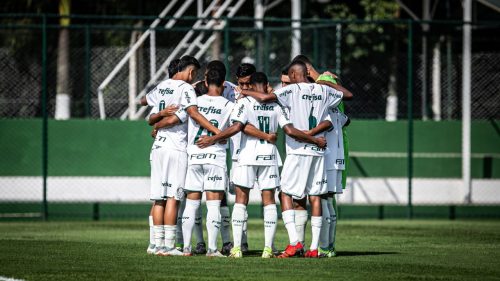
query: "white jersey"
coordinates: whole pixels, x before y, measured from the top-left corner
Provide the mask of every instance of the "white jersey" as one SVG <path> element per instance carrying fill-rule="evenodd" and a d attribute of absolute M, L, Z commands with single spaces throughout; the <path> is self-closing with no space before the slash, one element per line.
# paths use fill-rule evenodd
<path fill-rule="evenodd" d="M 314 83 L 296 83 L 274 91 L 279 103 L 290 110 L 289 116 L 295 128 L 302 130 L 309 130 L 317 126 L 320 122 L 326 118 L 328 108 L 335 107 L 339 104 L 343 97 L 343 93 L 327 86 Z M 318 156 L 323 156 L 325 150 L 313 144 L 305 143 L 300 142 L 286 135 L 286 146 L 288 154 L 292 154 Z M 323 133 L 318 136 L 325 136 Z"/>
<path fill-rule="evenodd" d="M 243 124 L 250 124 L 262 131 L 266 133 L 276 133 L 279 126 L 283 127 L 291 122 L 285 109 L 276 103 L 261 104 L 251 97 L 241 98 L 231 116 L 231 122 L 239 122 Z M 276 145 L 267 142 L 242 133 L 241 144 L 241 149 L 238 160 L 239 165 L 245 165 L 268 166 L 281 164 L 280 157 Z"/>
<path fill-rule="evenodd" d="M 233 161 L 237 161 L 240 150 L 241 140 L 242 133 L 238 133 L 231 137 L 229 142 L 228 143 L 231 155 L 231 157 Z M 224 90 L 222 96 L 229 100 L 230 101 L 236 103 L 238 103 L 239 92 L 235 92 L 234 90 L 236 86 L 236 85 L 228 81 L 224 81 Z"/>
<path fill-rule="evenodd" d="M 191 118 L 189 118 L 188 125 L 189 132 L 188 139 L 188 146 L 187 150 L 188 154 L 188 165 L 201 164 L 211 164 L 226 168 L 226 145 L 217 143 L 206 148 L 202 149 L 195 144 L 199 137 L 203 135 L 213 135 L 202 127 Z M 198 111 L 216 127 L 222 131 L 223 130 L 228 127 L 230 114 L 231 114 L 234 104 L 221 96 L 214 96 L 205 95 L 198 97 Z"/>
<path fill-rule="evenodd" d="M 149 106 L 155 107 L 158 112 L 170 105 L 177 105 L 184 110 L 189 107 L 197 105 L 197 98 L 193 87 L 189 84 L 181 80 L 168 79 L 160 83 L 151 91 L 146 95 L 146 99 Z M 157 135 L 155 139 L 154 146 L 165 146 L 171 149 L 182 151 L 186 151 L 187 141 L 187 125 L 186 121 L 187 117 L 185 114 L 178 114 L 176 113 L 179 118 L 181 123 L 169 128 L 162 128 L 158 130 Z"/>
<path fill-rule="evenodd" d="M 328 112 L 329 116 L 328 120 L 332 122 L 332 129 L 326 133 L 326 138 L 328 146 L 325 155 L 325 165 L 327 170 L 345 170 L 345 162 L 343 142 L 343 136 L 342 129 L 348 120 L 348 117 L 337 108 L 330 108 Z"/>

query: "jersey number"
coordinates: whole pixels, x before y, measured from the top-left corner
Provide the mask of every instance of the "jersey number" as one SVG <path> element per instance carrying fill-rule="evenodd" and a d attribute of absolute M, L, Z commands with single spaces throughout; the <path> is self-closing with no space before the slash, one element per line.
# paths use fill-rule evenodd
<path fill-rule="evenodd" d="M 199 138 L 206 129 L 201 126 L 200 127 L 198 131 L 194 140 L 194 144 L 195 143 L 197 142 Z M 211 121 L 210 119 L 210 123 L 217 128 L 219 124 L 217 120 L 212 119 Z M 208 131 L 207 130 L 207 135 L 209 136 L 213 136 L 213 133 Z"/>
<path fill-rule="evenodd" d="M 270 117 L 260 116 L 258 116 L 259 128 L 260 131 L 267 133 L 269 133 L 270 129 Z M 260 139 L 260 141 L 262 144 L 266 142 L 262 139 Z"/>
<path fill-rule="evenodd" d="M 162 100 L 159 105 L 159 111 L 163 111 L 161 110 L 165 109 L 165 102 L 166 101 Z"/>
<path fill-rule="evenodd" d="M 309 124 L 309 130 L 310 130 L 316 127 L 317 125 L 317 118 L 312 115 L 314 108 L 314 106 L 311 110 L 308 120 Z"/>

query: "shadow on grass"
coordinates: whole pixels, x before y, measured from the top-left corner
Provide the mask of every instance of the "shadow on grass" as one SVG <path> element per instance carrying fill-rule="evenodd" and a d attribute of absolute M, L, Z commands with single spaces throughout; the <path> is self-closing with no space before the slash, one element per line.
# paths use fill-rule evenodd
<path fill-rule="evenodd" d="M 392 255 L 399 254 L 399 252 L 387 252 L 369 251 L 340 251 L 336 252 L 337 256 L 367 256 L 386 255 Z"/>
<path fill-rule="evenodd" d="M 336 256 L 347 256 L 345 257 L 352 256 L 369 256 L 388 255 L 394 255 L 401 254 L 398 252 L 392 252 L 372 251 L 338 251 Z M 250 250 L 243 256 L 248 257 L 259 257 L 263 254 L 261 250 Z"/>
<path fill-rule="evenodd" d="M 249 250 L 248 252 L 243 255 L 246 257 L 260 257 L 262 254 L 262 250 Z"/>

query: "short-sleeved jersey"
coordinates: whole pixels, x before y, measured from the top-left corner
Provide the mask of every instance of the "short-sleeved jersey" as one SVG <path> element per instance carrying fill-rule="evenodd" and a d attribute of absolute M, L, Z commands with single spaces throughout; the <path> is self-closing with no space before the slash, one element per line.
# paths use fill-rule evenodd
<path fill-rule="evenodd" d="M 343 93 L 330 87 L 314 83 L 299 83 L 290 85 L 274 91 L 279 103 L 290 110 L 289 116 L 295 128 L 302 130 L 309 130 L 317 126 L 320 122 L 326 118 L 328 108 L 335 107 L 339 104 L 343 97 Z M 286 136 L 286 146 L 288 154 L 320 156 L 324 155 L 324 150 L 313 144 L 299 142 L 291 137 Z M 324 134 L 319 135 L 324 137 Z"/>
<path fill-rule="evenodd" d="M 251 97 L 246 97 L 239 100 L 231 116 L 231 122 L 239 122 L 243 124 L 250 124 L 262 131 L 266 133 L 276 133 L 279 126 L 283 127 L 291 122 L 289 118 L 286 109 L 281 106 L 277 103 L 273 103 L 261 104 Z M 241 142 L 241 148 L 238 159 L 239 165 L 254 165 L 263 166 L 278 165 L 281 163 L 276 145 L 267 142 L 242 133 Z"/>
<path fill-rule="evenodd" d="M 195 144 L 199 137 L 203 135 L 213 135 L 202 127 L 191 118 L 189 118 L 188 125 L 189 132 L 188 139 L 188 146 L 187 150 L 188 154 L 188 165 L 199 164 L 212 164 L 226 168 L 226 145 L 218 143 L 212 145 L 206 148 L 202 149 Z M 228 127 L 230 114 L 233 108 L 234 104 L 222 96 L 214 96 L 204 95 L 199 97 L 198 98 L 198 111 L 218 129 L 223 130 Z"/>
<path fill-rule="evenodd" d="M 155 107 L 158 112 L 170 105 L 177 105 L 184 110 L 189 107 L 197 105 L 197 100 L 195 92 L 191 85 L 181 80 L 168 79 L 160 83 L 151 91 L 146 96 L 146 98 L 148 105 Z M 187 116 L 180 114 L 178 116 L 181 122 L 173 127 L 159 129 L 153 145 L 165 147 L 181 151 L 186 151 L 187 141 Z"/>
<path fill-rule="evenodd" d="M 230 148 L 231 157 L 233 161 L 237 161 L 240 150 L 241 138 L 242 133 L 238 133 L 231 137 L 229 143 L 228 141 L 229 150 Z M 236 85 L 228 81 L 224 81 L 224 88 L 222 96 L 232 102 L 237 103 L 239 94 L 234 91 Z"/>
<path fill-rule="evenodd" d="M 326 139 L 328 144 L 327 149 L 325 156 L 325 166 L 327 170 L 345 170 L 345 161 L 343 141 L 343 136 L 342 129 L 348 120 L 348 117 L 337 108 L 330 108 L 328 111 L 329 115 L 327 119 L 332 123 L 332 129 L 326 133 Z"/>

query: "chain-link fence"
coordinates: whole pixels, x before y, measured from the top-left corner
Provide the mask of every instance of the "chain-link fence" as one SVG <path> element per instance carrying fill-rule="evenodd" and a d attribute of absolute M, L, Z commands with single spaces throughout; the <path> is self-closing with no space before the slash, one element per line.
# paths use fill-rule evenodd
<path fill-rule="evenodd" d="M 131 108 L 129 95 L 137 95 L 158 81 L 150 81 L 191 30 L 203 39 L 217 33 L 216 39 L 199 55 L 202 68 L 211 60 L 217 58 L 225 62 L 229 70 L 227 79 L 235 82 L 234 74 L 240 62 L 251 62 L 268 75 L 273 85 L 279 85 L 281 71 L 291 60 L 293 33 L 289 19 L 265 19 L 262 28 L 256 28 L 254 19 L 242 18 L 229 19 L 217 29 L 193 29 L 196 18 L 177 19 L 172 28 L 156 28 L 102 90 L 103 103 L 99 103 L 99 88 L 135 43 L 146 34 L 154 17 L 120 18 L 73 17 L 71 26 L 59 27 L 57 16 L 6 17 L 0 26 L 0 117 L 2 147 L 0 213 L 6 216 L 35 216 L 40 213 L 40 202 L 45 196 L 55 212 L 72 216 L 96 212 L 103 216 L 119 213 L 126 217 L 143 215 L 128 208 L 120 209 L 116 202 L 139 202 L 138 209 L 147 212 L 148 175 L 149 130 L 144 121 L 98 121 L 103 109 L 107 119 L 118 119 L 129 116 L 124 112 Z M 469 191 L 461 188 L 461 137 L 460 130 L 462 83 L 462 22 L 359 21 L 302 20 L 300 30 L 301 52 L 309 57 L 319 71 L 328 70 L 339 74 L 341 82 L 354 93 L 355 99 L 346 103 L 346 112 L 354 121 L 349 130 L 351 150 L 348 191 L 339 200 L 344 204 L 389 204 L 404 205 L 408 203 L 408 174 L 414 174 L 413 201 L 417 204 L 498 204 L 500 200 L 498 180 L 500 176 L 498 143 L 500 111 L 500 53 L 497 47 L 500 39 L 492 35 L 500 31 L 500 23 L 473 23 L 472 50 L 472 152 L 473 200 L 465 200 Z M 53 121 L 58 90 L 58 74 L 61 34 L 64 29 L 69 33 L 67 90 L 71 99 L 70 108 L 72 121 Z M 416 119 L 414 130 L 409 133 L 408 120 Z M 41 119 L 45 108 L 49 119 L 47 126 Z M 407 158 L 414 149 L 413 160 Z M 48 132 L 47 142 L 41 137 Z M 413 146 L 408 147 L 409 139 L 413 140 Z M 163 72 L 159 80 L 167 76 Z"/>

